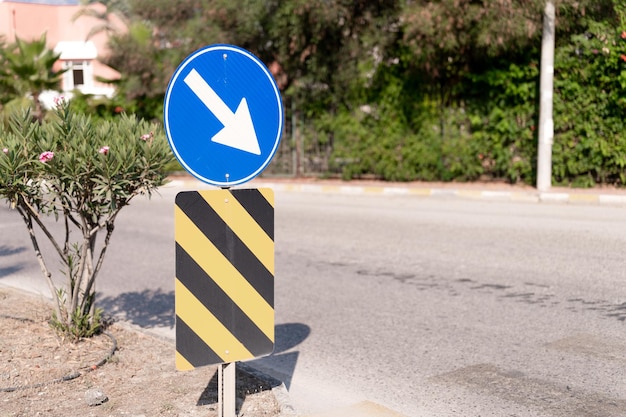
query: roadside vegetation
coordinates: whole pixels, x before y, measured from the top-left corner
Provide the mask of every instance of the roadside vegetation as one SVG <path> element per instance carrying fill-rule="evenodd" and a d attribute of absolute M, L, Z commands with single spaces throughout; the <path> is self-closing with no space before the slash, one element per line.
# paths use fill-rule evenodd
<path fill-rule="evenodd" d="M 52 69 L 57 56 L 47 48 L 44 35 L 41 39 L 29 42 L 20 40 L 3 51 L 6 101 L 3 108 L 4 122 L 0 126 L 0 198 L 19 213 L 24 222 L 37 260 L 54 302 L 50 325 L 64 337 L 73 341 L 99 333 L 102 323 L 100 310 L 96 306 L 96 280 L 104 260 L 119 212 L 138 194 L 150 194 L 166 180 L 166 167 L 174 158 L 158 125 L 124 113 L 112 118 L 96 118 L 75 110 L 63 96 L 55 98 L 55 108 L 45 112 L 37 99 L 42 91 L 58 89 L 61 73 Z"/>
<path fill-rule="evenodd" d="M 544 0 L 438 0 L 434 1 L 378 0 L 108 0 L 108 10 L 122 16 L 131 29 L 125 34 L 110 28 L 112 52 L 106 63 L 122 73 L 117 96 L 109 109 L 119 106 L 148 120 L 160 120 L 167 81 L 181 60 L 194 50 L 212 43 L 233 43 L 254 52 L 272 69 L 284 95 L 286 114 L 286 129 L 283 147 L 273 167 L 284 166 L 284 173 L 339 175 L 346 179 L 364 177 L 403 181 L 418 180 L 469 181 L 481 179 L 536 184 L 540 54 Z M 554 112 L 553 184 L 587 187 L 597 184 L 624 185 L 626 157 L 626 7 L 618 0 L 557 0 Z"/>
<path fill-rule="evenodd" d="M 169 78 L 179 63 L 194 50 L 212 43 L 232 43 L 252 51 L 270 67 L 282 91 L 287 116 L 284 142 L 270 170 L 286 174 L 338 175 L 345 179 L 368 177 L 399 181 L 424 180 L 459 181 L 489 180 L 535 184 L 536 172 L 539 102 L 539 76 L 542 23 L 545 0 L 439 0 L 435 1 L 373 0 L 103 0 L 107 8 L 96 31 L 109 32 L 111 54 L 103 61 L 121 73 L 116 95 L 111 101 L 78 94 L 71 106 L 96 118 L 111 119 L 126 113 L 161 124 L 163 99 Z M 554 112 L 553 184 L 587 187 L 599 184 L 624 186 L 626 158 L 626 7 L 618 0 L 557 0 Z M 25 91 L 37 92 L 36 87 L 6 83 L 20 74 L 6 72 L 0 75 L 0 103 L 6 107 L 16 97 L 23 101 Z M 111 13 L 120 17 L 128 31 L 111 25 Z"/>

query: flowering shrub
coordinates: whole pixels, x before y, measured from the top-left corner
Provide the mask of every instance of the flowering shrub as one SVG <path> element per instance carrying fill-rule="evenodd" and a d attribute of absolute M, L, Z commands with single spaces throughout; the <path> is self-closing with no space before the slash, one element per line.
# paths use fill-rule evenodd
<path fill-rule="evenodd" d="M 173 158 L 166 141 L 156 127 L 132 116 L 122 115 L 114 121 L 92 122 L 88 116 L 73 113 L 67 102 L 61 99 L 52 118 L 41 123 L 35 121 L 29 111 L 13 117 L 9 126 L 0 128 L 0 197 L 6 200 L 23 217 L 39 264 L 56 302 L 53 314 L 53 326 L 73 339 L 88 336 L 99 330 L 99 312 L 95 309 L 95 280 L 101 268 L 118 213 L 138 194 L 150 194 L 165 181 L 165 167 Z M 61 262 L 66 280 L 65 286 L 57 286 L 48 265 L 48 256 L 41 251 L 39 241 L 42 233 L 50 242 Z M 44 221 L 45 215 L 52 215 L 63 223 L 63 231 L 56 236 Z"/>

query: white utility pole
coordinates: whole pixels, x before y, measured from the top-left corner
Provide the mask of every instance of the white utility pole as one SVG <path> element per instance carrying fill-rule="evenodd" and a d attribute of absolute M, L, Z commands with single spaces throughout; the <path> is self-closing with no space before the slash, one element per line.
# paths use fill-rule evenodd
<path fill-rule="evenodd" d="M 555 33 L 555 8 L 553 2 L 549 0 L 545 4 L 543 27 L 540 78 L 540 110 L 538 138 L 537 184 L 537 189 L 541 192 L 547 191 L 551 188 L 552 166 L 552 147 L 554 134 L 553 111 L 553 87 L 554 65 Z"/>

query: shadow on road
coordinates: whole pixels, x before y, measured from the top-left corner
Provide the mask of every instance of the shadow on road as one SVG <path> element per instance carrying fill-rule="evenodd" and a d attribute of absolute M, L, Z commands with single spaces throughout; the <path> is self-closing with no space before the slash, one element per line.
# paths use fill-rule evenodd
<path fill-rule="evenodd" d="M 299 355 L 299 351 L 287 351 L 303 342 L 309 335 L 311 330 L 308 325 L 301 323 L 286 323 L 275 326 L 275 343 L 274 352 L 269 356 L 261 358 L 248 362 L 251 366 L 261 370 L 284 382 L 287 389 L 289 389 L 298 359 Z"/>
<path fill-rule="evenodd" d="M 237 397 L 244 399 L 247 395 L 276 387 L 283 383 L 289 388 L 298 358 L 299 352 L 285 352 L 303 342 L 310 335 L 310 327 L 301 323 L 287 323 L 275 326 L 275 339 L 274 352 L 269 356 L 242 363 L 238 362 L 236 366 L 236 381 Z M 217 372 L 215 372 L 197 401 L 198 406 L 218 403 L 218 379 Z M 263 372 L 268 368 L 272 370 L 272 375 Z"/>
<path fill-rule="evenodd" d="M 164 327 L 173 328 L 175 323 L 175 298 L 174 291 L 164 292 L 160 289 L 154 290 L 147 289 L 140 292 L 129 292 L 120 294 L 116 296 L 110 296 L 98 299 L 98 306 L 104 309 L 105 312 L 115 317 L 121 317 L 134 324 L 144 328 L 157 327 Z"/>
<path fill-rule="evenodd" d="M 22 263 L 15 263 L 12 265 L 5 265 L 5 260 L 3 259 L 0 265 L 0 278 L 10 275 L 23 269 Z M 10 256 L 22 253 L 26 250 L 26 247 L 11 247 L 3 244 L 0 248 L 0 258 L 10 257 Z M 12 261 L 8 261 L 9 263 Z"/>

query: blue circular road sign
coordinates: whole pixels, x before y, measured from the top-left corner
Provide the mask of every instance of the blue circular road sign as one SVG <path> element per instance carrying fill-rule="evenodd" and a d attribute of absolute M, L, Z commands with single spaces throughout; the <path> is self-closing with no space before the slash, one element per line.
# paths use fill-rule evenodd
<path fill-rule="evenodd" d="M 195 177 L 207 183 L 222 187 L 234 186 L 251 180 L 263 171 L 272 159 L 279 145 L 283 127 L 283 107 L 279 90 L 273 77 L 265 65 L 250 52 L 232 45 L 211 45 L 192 53 L 178 67 L 168 85 L 164 103 L 164 126 L 169 143 L 176 157 L 185 169 Z"/>

